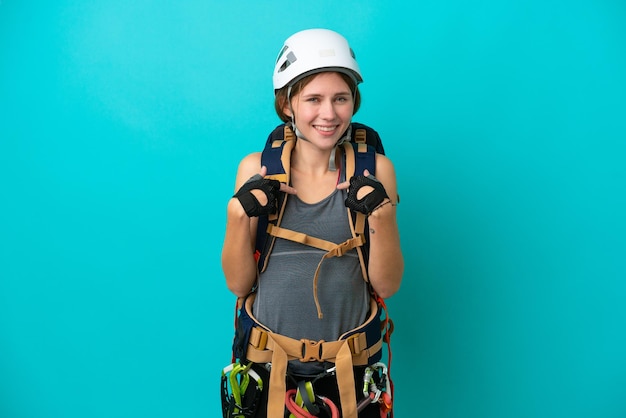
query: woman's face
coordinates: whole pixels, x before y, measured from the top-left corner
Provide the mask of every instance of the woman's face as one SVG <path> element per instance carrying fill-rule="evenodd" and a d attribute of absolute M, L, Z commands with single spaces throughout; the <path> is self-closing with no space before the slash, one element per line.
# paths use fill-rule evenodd
<path fill-rule="evenodd" d="M 328 72 L 316 75 L 291 101 L 292 108 L 295 115 L 295 124 L 305 138 L 320 148 L 333 148 L 350 123 L 353 113 L 354 104 L 352 93 L 348 85 L 338 73 Z M 283 110 L 287 115 L 291 115 L 289 108 Z"/>

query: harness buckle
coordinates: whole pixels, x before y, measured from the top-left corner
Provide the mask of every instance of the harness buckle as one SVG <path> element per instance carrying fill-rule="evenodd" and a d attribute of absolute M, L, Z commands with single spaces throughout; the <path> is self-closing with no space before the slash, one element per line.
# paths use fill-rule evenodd
<path fill-rule="evenodd" d="M 316 361 L 320 362 L 324 360 L 322 360 L 323 347 L 324 340 L 315 341 L 307 339 L 301 339 L 302 346 L 301 347 L 301 352 L 302 356 L 299 360 L 302 362 L 307 362 Z"/>
<path fill-rule="evenodd" d="M 267 346 L 268 340 L 268 334 L 263 330 L 257 327 L 253 327 L 250 333 L 249 340 L 249 344 L 258 350 L 265 350 Z"/>
<path fill-rule="evenodd" d="M 349 336 L 346 341 L 350 348 L 352 355 L 357 355 L 361 353 L 366 348 L 366 343 L 361 341 L 362 338 L 364 338 L 364 334 L 360 333 L 356 333 Z"/>

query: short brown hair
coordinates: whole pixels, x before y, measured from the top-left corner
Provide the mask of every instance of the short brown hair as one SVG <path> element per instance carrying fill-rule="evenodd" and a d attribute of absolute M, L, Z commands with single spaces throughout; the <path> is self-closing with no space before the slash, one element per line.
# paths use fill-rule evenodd
<path fill-rule="evenodd" d="M 285 86 L 276 92 L 274 105 L 276 113 L 283 122 L 287 122 L 291 121 L 291 118 L 285 114 L 283 110 L 289 99 L 287 96 L 288 90 L 288 86 Z M 359 89 L 354 80 L 346 74 L 339 72 L 338 73 L 347 84 L 349 87 L 353 95 L 354 101 L 353 115 L 356 114 L 360 106 L 361 98 Z M 317 73 L 306 76 L 292 85 L 291 93 L 292 97 L 301 92 L 306 85 L 312 81 L 314 77 L 321 73 Z"/>

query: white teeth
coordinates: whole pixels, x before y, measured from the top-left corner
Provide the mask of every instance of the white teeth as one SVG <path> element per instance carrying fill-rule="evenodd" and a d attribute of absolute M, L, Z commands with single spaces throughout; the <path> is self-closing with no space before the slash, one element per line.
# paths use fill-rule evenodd
<path fill-rule="evenodd" d="M 319 131 L 329 132 L 334 130 L 336 128 L 334 127 L 328 127 L 320 126 L 316 126 L 316 129 L 321 130 Z"/>

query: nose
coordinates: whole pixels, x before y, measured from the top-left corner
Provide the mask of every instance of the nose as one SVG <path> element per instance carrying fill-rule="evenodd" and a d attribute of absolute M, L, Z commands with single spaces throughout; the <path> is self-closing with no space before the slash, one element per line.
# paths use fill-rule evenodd
<path fill-rule="evenodd" d="M 332 100 L 323 100 L 320 107 L 320 117 L 327 120 L 332 120 L 336 117 L 336 112 Z"/>

